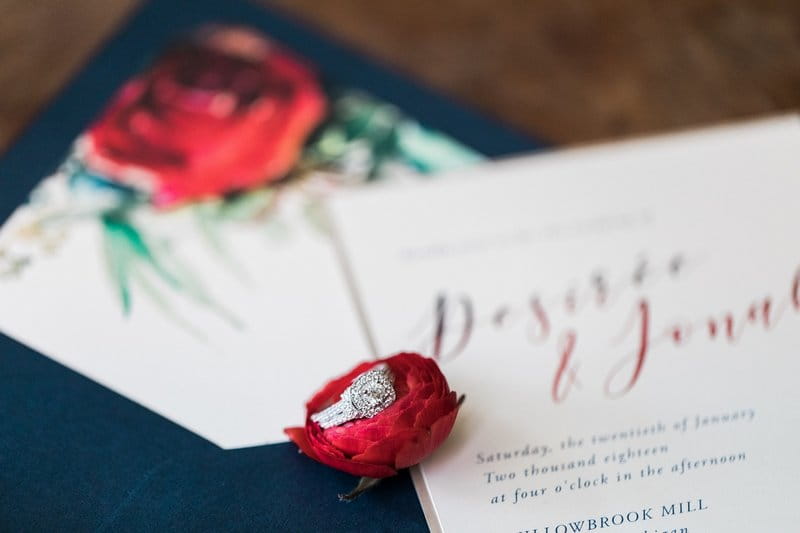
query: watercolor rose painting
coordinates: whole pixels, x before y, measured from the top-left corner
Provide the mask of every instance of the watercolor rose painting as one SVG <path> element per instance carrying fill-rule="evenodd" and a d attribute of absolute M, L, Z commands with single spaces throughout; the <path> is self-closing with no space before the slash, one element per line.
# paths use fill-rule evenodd
<path fill-rule="evenodd" d="M 139 73 L 123 84 L 96 119 L 75 142 L 60 168 L 33 190 L 24 223 L 5 233 L 0 244 L 0 277 L 11 279 L 22 275 L 32 261 L 45 261 L 69 236 L 72 223 L 94 219 L 103 233 L 103 256 L 123 314 L 132 314 L 138 297 L 148 298 L 176 324 L 191 330 L 191 325 L 170 303 L 176 297 L 210 310 L 233 327 L 241 325 L 238 317 L 208 291 L 209 280 L 203 279 L 192 259 L 176 253 L 170 226 L 189 223 L 231 275 L 246 279 L 245 257 L 237 257 L 227 249 L 225 233 L 237 225 L 263 232 L 265 240 L 291 239 L 296 218 L 286 213 L 299 213 L 324 236 L 328 230 L 321 204 L 326 196 L 340 189 L 367 185 L 372 181 L 410 179 L 475 162 L 481 156 L 445 136 L 427 128 L 392 105 L 357 90 L 324 79 L 311 64 L 255 30 L 241 27 L 205 26 L 176 42 Z"/>

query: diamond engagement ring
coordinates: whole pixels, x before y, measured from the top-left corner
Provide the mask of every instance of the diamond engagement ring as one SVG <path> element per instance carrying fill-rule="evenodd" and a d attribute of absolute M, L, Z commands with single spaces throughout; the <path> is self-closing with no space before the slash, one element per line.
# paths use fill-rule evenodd
<path fill-rule="evenodd" d="M 380 364 L 356 377 L 352 384 L 343 391 L 338 402 L 323 410 L 314 414 L 310 418 L 324 429 L 340 425 L 352 420 L 362 418 L 371 418 L 385 409 L 395 401 L 396 395 L 393 384 L 393 376 L 387 364 Z"/>

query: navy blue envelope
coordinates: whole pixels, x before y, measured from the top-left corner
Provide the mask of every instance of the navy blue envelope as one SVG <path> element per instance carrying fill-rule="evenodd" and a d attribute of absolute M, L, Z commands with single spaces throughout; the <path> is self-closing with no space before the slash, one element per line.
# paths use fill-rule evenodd
<path fill-rule="evenodd" d="M 16 342 L 0 334 L 0 531 L 136 530 L 309 530 L 422 531 L 428 529 L 408 474 L 403 472 L 351 504 L 340 503 L 335 496 L 352 488 L 357 479 L 320 465 L 297 452 L 291 443 L 227 451 Z M 396 105 L 414 117 L 490 157 L 535 149 L 540 144 L 475 114 L 334 43 L 282 15 L 243 2 L 165 0 L 147 3 L 48 107 L 0 160 L 0 220 L 5 220 L 39 180 L 57 167 L 73 139 L 83 130 L 117 88 L 176 34 L 206 22 L 244 23 L 259 28 L 315 64 L 327 76 L 349 86 L 358 87 Z"/>

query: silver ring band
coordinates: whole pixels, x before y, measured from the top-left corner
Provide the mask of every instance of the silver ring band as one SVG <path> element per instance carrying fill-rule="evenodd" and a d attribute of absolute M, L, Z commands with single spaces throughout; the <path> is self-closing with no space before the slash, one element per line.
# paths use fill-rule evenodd
<path fill-rule="evenodd" d="M 382 411 L 395 401 L 396 395 L 393 384 L 393 376 L 388 366 L 384 364 L 380 364 L 356 377 L 351 385 L 342 392 L 339 401 L 321 411 L 311 415 L 311 420 L 317 423 L 324 429 L 341 425 L 352 420 L 363 418 L 370 418 Z"/>

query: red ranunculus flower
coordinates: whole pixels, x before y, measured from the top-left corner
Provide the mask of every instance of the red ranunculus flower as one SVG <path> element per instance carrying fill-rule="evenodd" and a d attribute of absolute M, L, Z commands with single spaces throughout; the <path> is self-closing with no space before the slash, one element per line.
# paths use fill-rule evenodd
<path fill-rule="evenodd" d="M 189 200 L 213 197 L 232 191 L 246 189 L 281 178 L 292 168 L 307 137 L 324 116 L 325 100 L 314 74 L 296 58 L 259 34 L 242 28 L 210 27 L 196 33 L 191 40 L 176 46 L 163 55 L 149 70 L 127 82 L 88 132 L 87 165 L 109 178 L 147 192 L 155 205 L 167 206 Z"/>
<path fill-rule="evenodd" d="M 362 363 L 346 374 L 326 384 L 307 404 L 306 427 L 285 428 L 286 433 L 306 455 L 324 464 L 357 476 L 373 478 L 384 478 L 396 474 L 398 470 L 417 464 L 435 450 L 451 432 L 458 410 L 458 401 L 455 392 L 451 391 L 435 360 L 413 353 L 403 353 L 381 360 Z M 387 364 L 394 375 L 395 401 L 384 410 L 371 418 L 363 418 L 323 430 L 317 423 L 310 420 L 310 416 L 338 401 L 342 392 L 362 373 L 381 363 Z"/>

